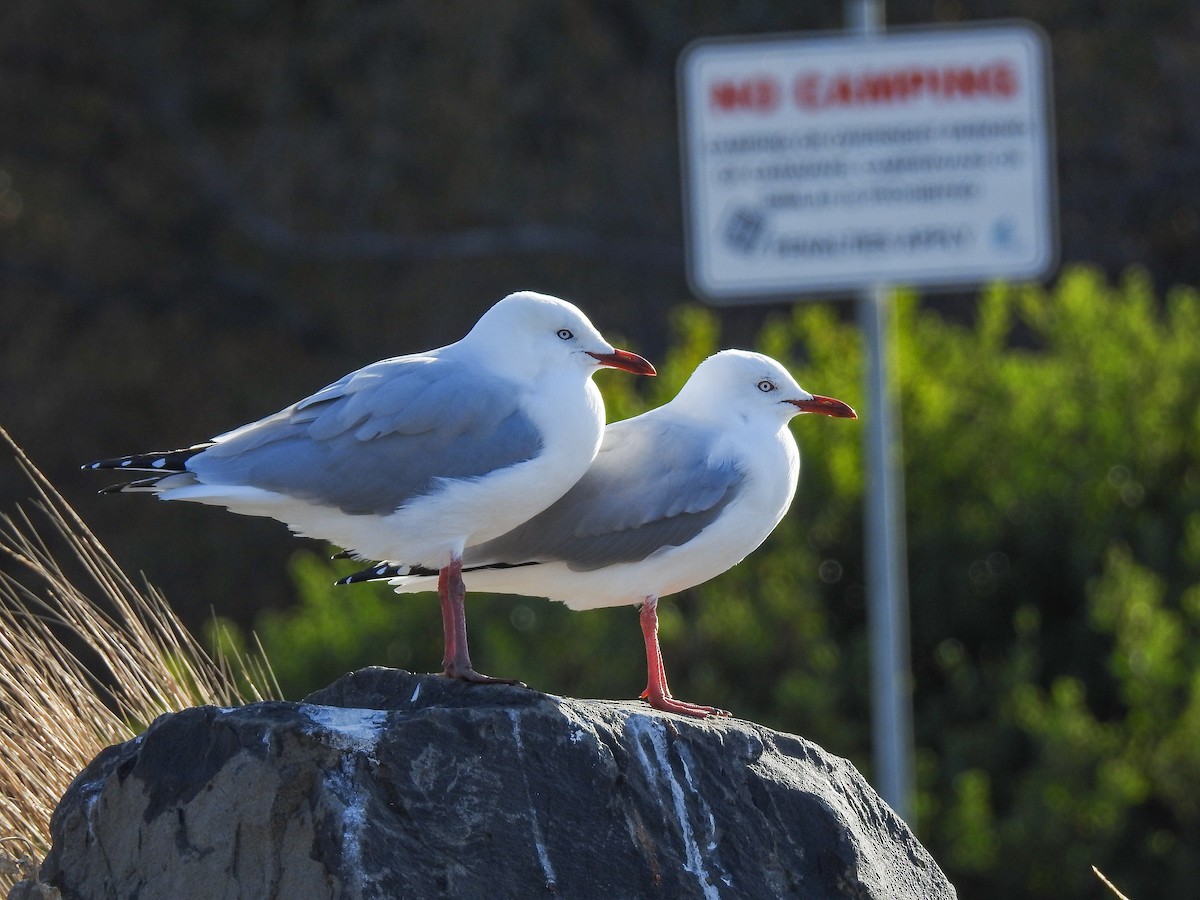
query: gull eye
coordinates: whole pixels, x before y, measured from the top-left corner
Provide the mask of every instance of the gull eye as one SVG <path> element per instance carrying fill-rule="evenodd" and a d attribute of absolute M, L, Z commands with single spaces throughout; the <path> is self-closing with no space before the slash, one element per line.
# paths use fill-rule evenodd
<path fill-rule="evenodd" d="M 767 393 L 776 390 L 776 386 L 772 381 L 764 379 L 758 382 L 757 386 L 760 391 Z"/>
<path fill-rule="evenodd" d="M 557 331 L 557 337 L 565 341 L 573 339 L 574 335 L 569 329 L 564 328 Z"/>

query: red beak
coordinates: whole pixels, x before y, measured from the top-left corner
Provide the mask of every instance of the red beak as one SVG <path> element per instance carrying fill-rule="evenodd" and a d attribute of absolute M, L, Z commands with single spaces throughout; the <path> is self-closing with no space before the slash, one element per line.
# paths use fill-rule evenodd
<path fill-rule="evenodd" d="M 596 359 L 601 366 L 619 369 L 635 374 L 651 376 L 656 375 L 656 371 L 652 364 L 642 357 L 626 350 L 616 349 L 612 353 L 602 354 L 587 351 L 588 355 Z"/>
<path fill-rule="evenodd" d="M 830 397 L 814 395 L 811 400 L 790 400 L 784 401 L 797 407 L 801 412 L 822 414 L 831 417 L 857 419 L 857 415 L 851 407 L 842 401 Z"/>

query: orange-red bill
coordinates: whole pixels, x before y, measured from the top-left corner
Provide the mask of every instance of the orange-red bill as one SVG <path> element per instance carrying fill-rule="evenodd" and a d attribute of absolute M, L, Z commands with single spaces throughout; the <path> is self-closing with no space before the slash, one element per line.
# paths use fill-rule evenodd
<path fill-rule="evenodd" d="M 856 419 L 858 414 L 847 404 L 834 398 L 814 394 L 810 400 L 791 400 L 785 401 L 797 407 L 802 412 L 819 414 L 834 417 Z"/>
<path fill-rule="evenodd" d="M 588 352 L 588 355 L 594 357 L 602 366 L 620 369 L 635 374 L 653 376 L 657 374 L 655 369 L 651 363 L 642 357 L 629 351 L 621 349 L 615 349 L 612 353 L 604 354 Z"/>

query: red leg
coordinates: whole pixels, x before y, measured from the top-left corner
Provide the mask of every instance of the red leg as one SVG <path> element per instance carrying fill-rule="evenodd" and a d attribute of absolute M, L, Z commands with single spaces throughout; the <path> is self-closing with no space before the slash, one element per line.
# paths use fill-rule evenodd
<path fill-rule="evenodd" d="M 646 689 L 641 696 L 651 707 L 664 711 L 701 718 L 716 716 L 728 717 L 731 713 L 720 709 L 676 700 L 672 697 L 668 686 L 658 638 L 657 596 L 647 596 L 641 607 L 640 620 L 646 649 L 648 681 Z"/>
<path fill-rule="evenodd" d="M 448 578 L 450 567 L 439 570 L 438 587 L 438 596 L 442 614 L 444 638 L 444 651 L 442 663 L 444 670 L 448 672 L 456 653 L 457 646 L 455 628 L 455 615 L 453 605 L 448 593 Z"/>
<path fill-rule="evenodd" d="M 473 668 L 469 654 L 465 615 L 465 586 L 462 579 L 462 558 L 453 557 L 449 566 L 439 570 L 439 597 L 442 611 L 445 647 L 443 661 L 445 676 L 474 683 L 494 683 L 520 685 L 516 680 L 495 678 L 479 673 Z"/>
<path fill-rule="evenodd" d="M 646 646 L 648 679 L 646 688 L 639 697 L 648 700 L 653 690 L 668 699 L 673 699 L 668 686 L 658 638 L 657 597 L 649 597 L 640 608 L 640 619 Z"/>

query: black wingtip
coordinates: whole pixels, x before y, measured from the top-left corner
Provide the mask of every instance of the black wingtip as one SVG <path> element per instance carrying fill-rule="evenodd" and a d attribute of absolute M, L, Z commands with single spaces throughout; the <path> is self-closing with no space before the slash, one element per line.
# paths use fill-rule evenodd
<path fill-rule="evenodd" d="M 99 493 L 111 493 L 155 491 L 158 484 L 164 476 L 152 476 L 152 477 L 111 485 L 100 490 Z"/>
<path fill-rule="evenodd" d="M 80 471 L 98 471 L 124 468 L 120 465 L 120 461 L 127 458 L 120 458 L 96 460 L 84 464 L 80 466 Z"/>
<path fill-rule="evenodd" d="M 424 574 L 421 570 L 405 565 L 380 563 L 365 569 L 361 570 L 336 581 L 335 585 L 345 585 L 376 581 L 386 581 L 392 578 L 414 574 Z"/>
<path fill-rule="evenodd" d="M 335 586 L 342 586 L 372 581 L 377 580 L 383 576 L 376 574 L 377 570 L 385 567 L 378 567 L 370 569 L 362 570 L 351 574 L 335 581 Z"/>
<path fill-rule="evenodd" d="M 157 472 L 162 474 L 183 472 L 187 470 L 186 465 L 188 460 L 212 446 L 214 442 L 206 442 L 182 449 L 166 451 L 155 451 L 119 457 L 102 459 L 87 463 L 81 466 L 81 470 L 116 470 Z"/>
<path fill-rule="evenodd" d="M 344 577 L 334 582 L 335 586 L 341 586 L 367 582 L 377 580 L 381 577 L 374 574 L 374 570 L 367 570 L 354 573 Z"/>

